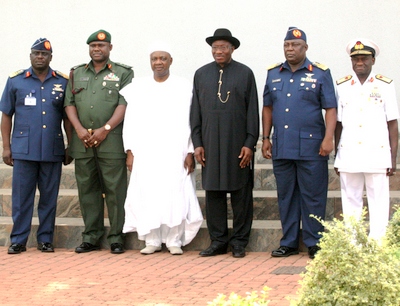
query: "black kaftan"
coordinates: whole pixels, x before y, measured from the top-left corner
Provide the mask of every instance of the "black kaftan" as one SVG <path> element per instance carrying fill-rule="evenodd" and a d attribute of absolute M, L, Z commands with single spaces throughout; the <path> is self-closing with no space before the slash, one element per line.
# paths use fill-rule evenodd
<path fill-rule="evenodd" d="M 248 167 L 241 169 L 239 156 L 243 145 L 254 150 L 259 136 L 259 111 L 257 91 L 254 75 L 250 68 L 233 60 L 222 68 L 215 62 L 210 63 L 198 69 L 195 74 L 194 79 L 193 97 L 190 117 L 193 143 L 195 147 L 204 147 L 205 153 L 205 165 L 202 169 L 202 183 L 205 190 L 231 191 L 241 189 L 248 181 L 253 174 L 253 163 Z M 221 69 L 223 69 L 221 90 L 221 100 L 226 101 L 228 91 L 230 91 L 229 99 L 223 104 L 217 96 Z"/>

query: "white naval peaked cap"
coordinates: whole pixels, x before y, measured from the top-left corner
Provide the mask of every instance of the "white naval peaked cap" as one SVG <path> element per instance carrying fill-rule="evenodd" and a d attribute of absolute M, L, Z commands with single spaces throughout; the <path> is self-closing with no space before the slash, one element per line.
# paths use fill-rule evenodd
<path fill-rule="evenodd" d="M 369 39 L 365 38 L 355 38 L 357 39 L 353 39 L 347 44 L 346 48 L 346 52 L 351 56 L 360 54 L 369 55 L 373 55 L 371 56 L 376 57 L 380 54 L 380 49 L 376 43 Z"/>
<path fill-rule="evenodd" d="M 158 40 L 154 41 L 149 45 L 148 50 L 149 54 L 151 54 L 156 51 L 163 51 L 169 53 L 172 57 L 172 53 L 170 45 L 165 41 L 161 40 Z"/>

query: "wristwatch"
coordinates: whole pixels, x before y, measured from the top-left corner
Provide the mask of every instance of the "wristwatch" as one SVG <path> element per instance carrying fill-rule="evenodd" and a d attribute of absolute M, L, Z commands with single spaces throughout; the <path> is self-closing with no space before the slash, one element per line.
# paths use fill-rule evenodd
<path fill-rule="evenodd" d="M 106 131 L 110 131 L 111 130 L 111 126 L 108 124 L 107 123 L 104 127 Z"/>

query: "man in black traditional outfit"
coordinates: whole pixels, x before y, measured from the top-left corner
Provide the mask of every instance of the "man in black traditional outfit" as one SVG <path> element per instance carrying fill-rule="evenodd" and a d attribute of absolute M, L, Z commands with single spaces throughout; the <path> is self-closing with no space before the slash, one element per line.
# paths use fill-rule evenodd
<path fill-rule="evenodd" d="M 232 59 L 232 54 L 240 45 L 239 40 L 234 37 L 228 29 L 217 29 L 213 36 L 206 38 L 206 42 L 212 47 L 212 54 L 215 60 L 197 70 L 194 77 L 194 85 L 190 119 L 196 161 L 202 165 L 202 184 L 206 194 L 206 214 L 207 224 L 211 240 L 211 245 L 200 253 L 201 256 L 212 256 L 226 253 L 228 245 L 231 246 L 233 257 L 244 257 L 250 234 L 253 215 L 253 171 L 255 146 L 259 136 L 259 113 L 257 92 L 254 74 L 250 68 Z M 228 236 L 227 215 L 227 193 L 230 193 L 233 213 L 233 230 L 230 240 Z"/>

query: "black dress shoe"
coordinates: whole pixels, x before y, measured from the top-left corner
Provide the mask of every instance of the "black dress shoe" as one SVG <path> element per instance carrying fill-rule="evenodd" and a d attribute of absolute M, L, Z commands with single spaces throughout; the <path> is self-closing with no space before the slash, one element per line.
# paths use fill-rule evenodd
<path fill-rule="evenodd" d="M 245 257 L 246 254 L 245 249 L 244 247 L 240 246 L 234 246 L 230 247 L 232 248 L 232 254 L 234 258 L 241 258 Z"/>
<path fill-rule="evenodd" d="M 287 257 L 291 255 L 299 254 L 299 252 L 297 248 L 292 248 L 284 246 L 281 246 L 277 249 L 272 251 L 271 256 L 274 257 Z"/>
<path fill-rule="evenodd" d="M 38 243 L 37 249 L 43 252 L 54 252 L 54 248 L 52 244 L 48 242 L 42 242 Z"/>
<path fill-rule="evenodd" d="M 111 246 L 111 253 L 114 254 L 121 254 L 125 252 L 123 244 L 119 243 L 112 243 Z"/>
<path fill-rule="evenodd" d="M 100 250 L 100 246 L 91 244 L 92 243 L 84 242 L 82 244 L 77 247 L 76 246 L 75 252 L 78 253 L 83 253 L 98 250 Z"/>
<path fill-rule="evenodd" d="M 309 247 L 308 250 L 309 258 L 314 259 L 316 254 L 320 249 L 320 247 L 316 246 L 311 246 L 313 247 Z"/>
<path fill-rule="evenodd" d="M 210 245 L 208 248 L 200 252 L 199 255 L 203 257 L 214 256 L 221 254 L 226 254 L 227 252 L 227 246 L 225 245 Z"/>
<path fill-rule="evenodd" d="M 15 243 L 11 245 L 8 250 L 8 254 L 18 254 L 22 252 L 26 251 L 26 249 L 25 245 L 20 244 L 16 243 Z"/>

